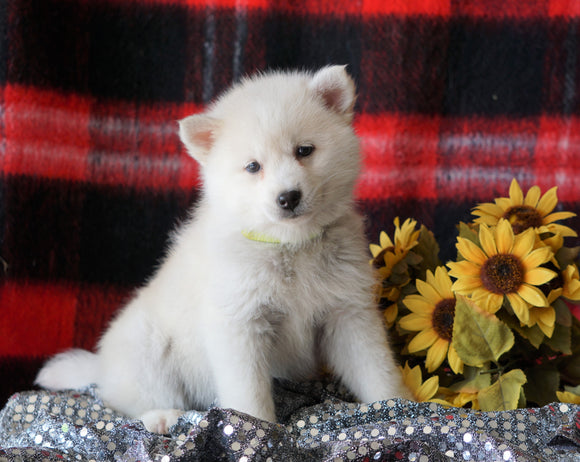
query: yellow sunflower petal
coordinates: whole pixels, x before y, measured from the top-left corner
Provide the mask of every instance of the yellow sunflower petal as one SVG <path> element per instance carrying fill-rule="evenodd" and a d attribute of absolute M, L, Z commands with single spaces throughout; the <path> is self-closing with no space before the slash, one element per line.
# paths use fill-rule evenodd
<path fill-rule="evenodd" d="M 424 281 L 417 279 L 416 282 L 416 287 L 420 294 L 424 296 L 427 300 L 435 305 L 436 304 L 441 301 L 442 297 L 433 286 Z"/>
<path fill-rule="evenodd" d="M 556 206 L 558 201 L 557 196 L 557 187 L 553 187 L 545 193 L 538 203 L 536 208 L 542 216 L 548 215 Z"/>
<path fill-rule="evenodd" d="M 540 188 L 536 185 L 530 188 L 527 193 L 524 200 L 524 205 L 530 206 L 531 207 L 536 208 L 536 207 L 541 196 L 541 192 Z"/>
<path fill-rule="evenodd" d="M 530 315 L 529 310 L 529 305 L 516 293 L 511 293 L 506 295 L 514 312 L 520 321 L 524 324 L 528 324 L 529 319 Z"/>
<path fill-rule="evenodd" d="M 488 292 L 487 296 L 473 300 L 477 305 L 484 310 L 490 313 L 494 313 L 498 311 L 501 307 L 503 303 L 503 295 Z"/>
<path fill-rule="evenodd" d="M 380 245 L 383 249 L 385 248 L 394 247 L 394 245 L 392 241 L 386 232 L 382 231 L 379 238 Z"/>
<path fill-rule="evenodd" d="M 482 215 L 475 219 L 474 220 L 475 223 L 480 224 L 484 224 L 488 226 L 494 226 L 497 224 L 498 218 L 493 216 L 489 215 L 482 214 Z M 477 215 L 474 211 L 473 214 Z"/>
<path fill-rule="evenodd" d="M 433 312 L 435 306 L 423 297 L 420 295 L 415 294 L 407 296 L 403 299 L 403 303 L 414 313 L 429 313 L 429 314 Z"/>
<path fill-rule="evenodd" d="M 428 316 L 412 313 L 402 317 L 399 321 L 400 327 L 408 331 L 421 331 L 432 327 L 432 320 L 431 316 Z"/>
<path fill-rule="evenodd" d="M 448 355 L 448 361 L 451 368 L 455 374 L 462 374 L 464 369 L 464 363 L 460 358 L 452 344 L 449 344 Z"/>
<path fill-rule="evenodd" d="M 495 241 L 492 234 L 487 226 L 482 226 L 479 233 L 479 237 L 481 245 L 484 251 L 488 256 L 492 256 L 497 254 L 498 252 Z"/>
<path fill-rule="evenodd" d="M 458 236 L 456 246 L 458 250 L 465 259 L 477 264 L 482 265 L 487 259 L 487 257 L 481 248 L 480 248 L 473 242 Z"/>
<path fill-rule="evenodd" d="M 429 349 L 426 356 L 425 365 L 427 369 L 430 373 L 436 370 L 443 362 L 447 355 L 449 343 L 448 341 L 440 338 L 438 338 L 435 342 Z"/>
<path fill-rule="evenodd" d="M 510 185 L 509 192 L 509 196 L 511 200 L 513 205 L 522 205 L 524 200 L 523 192 L 516 179 L 514 178 L 511 183 Z"/>
<path fill-rule="evenodd" d="M 514 205 L 511 199 L 510 198 L 500 197 L 501 198 L 497 198 L 494 200 L 496 204 L 497 205 L 501 208 L 502 208 L 504 212 L 510 208 Z"/>
<path fill-rule="evenodd" d="M 493 203 L 482 203 L 477 206 L 472 212 L 473 215 L 479 216 L 488 215 L 497 219 L 504 215 L 504 210 L 497 205 Z"/>
<path fill-rule="evenodd" d="M 414 391 L 419 389 L 421 385 L 422 381 L 422 375 L 420 366 L 416 366 L 412 369 L 406 362 L 403 372 L 403 378 L 405 383 L 410 389 Z"/>
<path fill-rule="evenodd" d="M 481 267 L 467 260 L 456 262 L 450 262 L 446 265 L 450 268 L 449 274 L 454 277 L 458 278 L 462 276 L 479 276 L 481 271 Z"/>
<path fill-rule="evenodd" d="M 495 229 L 494 236 L 498 254 L 505 254 L 510 253 L 514 244 L 514 234 L 513 229 L 511 225 L 508 220 L 501 219 Z M 480 230 L 480 241 L 481 239 L 481 228 Z"/>
<path fill-rule="evenodd" d="M 577 237 L 577 232 L 566 226 L 554 223 L 549 223 L 547 227 L 549 231 L 554 233 L 559 234 L 564 237 Z"/>
<path fill-rule="evenodd" d="M 434 274 L 430 271 L 432 270 L 427 270 L 426 273 L 425 278 L 425 282 L 434 287 L 438 284 L 437 283 Z"/>
<path fill-rule="evenodd" d="M 539 288 L 524 283 L 520 287 L 516 293 L 520 296 L 531 305 L 540 307 L 547 306 L 547 300 L 545 296 Z M 522 322 L 527 322 L 527 316 L 525 321 L 522 320 Z"/>
<path fill-rule="evenodd" d="M 550 325 L 545 323 L 540 320 L 538 320 L 537 325 L 544 334 L 546 337 L 551 338 L 553 334 L 555 326 L 554 324 Z"/>
<path fill-rule="evenodd" d="M 568 391 L 560 392 L 562 391 L 556 391 L 556 394 L 559 401 L 563 403 L 580 404 L 580 396 Z"/>
<path fill-rule="evenodd" d="M 536 249 L 521 259 L 523 266 L 525 271 L 528 271 L 543 264 L 547 262 L 552 258 L 553 254 L 551 248 L 547 247 L 543 247 Z"/>
<path fill-rule="evenodd" d="M 375 258 L 380 254 L 383 249 L 378 245 L 374 244 L 370 244 L 369 247 L 370 250 L 373 257 L 374 258 Z"/>
<path fill-rule="evenodd" d="M 464 277 L 459 279 L 453 283 L 452 288 L 453 291 L 463 294 L 463 295 L 471 293 L 473 290 L 478 288 L 482 285 L 480 277 Z"/>
<path fill-rule="evenodd" d="M 512 254 L 522 258 L 530 253 L 533 249 L 535 242 L 536 238 L 536 234 L 533 229 L 529 228 L 514 237 L 514 244 L 512 250 Z"/>
<path fill-rule="evenodd" d="M 539 309 L 539 313 L 538 316 L 542 323 L 546 324 L 548 326 L 553 326 L 555 322 L 556 318 L 555 308 L 551 307 L 545 307 L 547 308 L 543 308 Z"/>
<path fill-rule="evenodd" d="M 437 267 L 435 271 L 435 276 L 437 288 L 438 291 L 443 298 L 455 298 L 452 289 L 451 291 L 452 282 L 448 274 L 446 269 L 443 267 Z"/>
<path fill-rule="evenodd" d="M 510 183 L 509 194 L 509 199 L 512 205 L 522 205 L 524 198 L 523 192 L 516 179 L 514 177 Z"/>
<path fill-rule="evenodd" d="M 555 272 L 543 267 L 536 267 L 526 272 L 524 276 L 524 281 L 525 283 L 538 286 L 544 284 L 553 279 L 557 275 Z"/>
<path fill-rule="evenodd" d="M 395 321 L 397 317 L 398 313 L 398 305 L 395 303 L 385 309 L 384 316 L 386 321 L 389 326 L 391 326 Z"/>
<path fill-rule="evenodd" d="M 423 402 L 428 400 L 436 394 L 439 387 L 439 376 L 433 376 L 426 380 L 419 388 L 416 393 L 415 397 L 419 402 Z"/>
<path fill-rule="evenodd" d="M 431 328 L 420 332 L 409 342 L 408 348 L 410 353 L 414 353 L 429 348 L 439 338 L 437 334 L 433 328 Z"/>
<path fill-rule="evenodd" d="M 576 216 L 576 214 L 572 212 L 562 211 L 563 212 L 558 212 L 552 213 L 547 216 L 543 218 L 543 224 L 548 224 L 552 223 L 556 221 L 562 220 L 574 217 Z"/>

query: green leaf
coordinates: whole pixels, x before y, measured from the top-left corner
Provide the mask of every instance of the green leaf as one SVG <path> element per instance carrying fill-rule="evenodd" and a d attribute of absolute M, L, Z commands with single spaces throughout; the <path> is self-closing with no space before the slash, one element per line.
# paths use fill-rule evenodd
<path fill-rule="evenodd" d="M 556 390 L 558 390 L 560 381 L 560 374 L 554 365 L 542 365 L 526 369 L 525 373 L 528 380 L 524 388 L 528 401 L 538 406 L 542 406 L 557 401 Z"/>
<path fill-rule="evenodd" d="M 523 371 L 519 369 L 515 369 L 499 376 L 498 380 L 489 387 L 480 391 L 478 397 L 481 410 L 486 411 L 511 410 L 516 409 L 520 401 L 522 389 L 527 380 Z"/>
<path fill-rule="evenodd" d="M 497 363 L 502 354 L 510 350 L 514 343 L 514 336 L 509 327 L 492 314 L 481 310 L 477 305 L 467 298 L 458 295 L 455 310 L 452 344 L 465 364 L 473 366 L 480 366 L 489 361 Z"/>
<path fill-rule="evenodd" d="M 479 238 L 478 233 L 469 227 L 466 223 L 462 222 L 460 222 L 458 226 L 459 234 L 459 236 L 469 240 L 473 242 L 477 245 L 480 246 Z"/>
<path fill-rule="evenodd" d="M 541 329 L 536 325 L 530 327 L 526 326 L 522 326 L 519 320 L 514 316 L 516 315 L 511 315 L 506 312 L 502 312 L 502 311 L 498 312 L 499 318 L 510 328 L 516 331 L 520 335 L 531 343 L 534 348 L 538 349 L 544 340 L 545 336 Z"/>
<path fill-rule="evenodd" d="M 559 265 L 562 270 L 566 268 L 570 264 L 574 263 L 577 258 L 580 251 L 580 246 L 571 248 L 567 247 L 561 247 L 556 254 L 555 257 Z"/>
<path fill-rule="evenodd" d="M 557 352 L 561 352 L 565 354 L 572 354 L 571 345 L 571 327 L 567 327 L 556 323 L 554 329 L 554 331 L 551 338 L 546 337 L 544 343 Z"/>
<path fill-rule="evenodd" d="M 465 380 L 453 384 L 448 388 L 452 391 L 457 392 L 463 392 L 474 393 L 490 386 L 491 382 L 491 374 L 487 373 L 481 373 L 481 368 L 477 368 L 469 366 L 464 366 L 464 374 Z"/>
<path fill-rule="evenodd" d="M 572 324 L 572 315 L 568 306 L 561 298 L 557 298 L 552 304 L 552 306 L 555 310 L 556 314 L 556 318 L 555 322 L 569 328 Z"/>
<path fill-rule="evenodd" d="M 419 267 L 419 274 L 416 276 L 424 281 L 427 270 L 435 271 L 436 268 L 442 264 L 439 258 L 439 254 L 440 248 L 433 234 L 429 229 L 422 225 L 420 230 L 420 234 L 418 239 L 418 243 L 413 249 L 414 252 L 422 257 Z"/>

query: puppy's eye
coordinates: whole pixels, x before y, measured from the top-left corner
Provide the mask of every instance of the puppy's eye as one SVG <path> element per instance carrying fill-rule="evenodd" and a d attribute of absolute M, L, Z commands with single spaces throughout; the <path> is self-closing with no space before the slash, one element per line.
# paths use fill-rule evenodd
<path fill-rule="evenodd" d="M 248 173 L 252 173 L 253 174 L 259 172 L 261 169 L 261 164 L 256 161 L 252 161 L 247 164 L 246 163 L 245 169 Z"/>
<path fill-rule="evenodd" d="M 312 145 L 301 145 L 296 148 L 295 153 L 296 157 L 302 158 L 310 156 L 314 151 L 315 149 L 316 148 Z"/>

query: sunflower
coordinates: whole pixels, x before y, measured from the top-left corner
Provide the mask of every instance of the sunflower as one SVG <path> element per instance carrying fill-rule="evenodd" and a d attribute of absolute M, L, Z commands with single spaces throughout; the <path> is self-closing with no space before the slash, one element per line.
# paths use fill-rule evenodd
<path fill-rule="evenodd" d="M 415 230 L 417 220 L 407 219 L 401 227 L 399 217 L 394 218 L 395 229 L 394 238 L 394 243 L 385 231 L 381 231 L 379 238 L 379 245 L 371 244 L 369 247 L 373 257 L 372 263 L 374 267 L 378 269 L 381 276 L 385 279 L 391 276 L 394 266 L 399 262 L 404 259 L 410 249 L 417 245 L 420 230 Z"/>
<path fill-rule="evenodd" d="M 414 400 L 418 402 L 422 402 L 430 400 L 435 396 L 439 388 L 439 376 L 432 376 L 423 383 L 421 367 L 418 365 L 413 368 L 411 368 L 406 361 L 404 368 L 400 367 L 402 374 L 404 383 L 409 389 L 413 395 Z"/>
<path fill-rule="evenodd" d="M 420 230 L 415 230 L 417 222 L 409 218 L 400 226 L 399 216 L 394 219 L 395 230 L 394 237 L 394 243 L 385 231 L 381 231 L 379 238 L 379 245 L 373 244 L 369 246 L 373 258 L 370 263 L 377 269 L 381 281 L 378 285 L 377 290 L 377 295 L 379 299 L 385 299 L 392 303 L 385 310 L 384 315 L 388 326 L 392 325 L 398 315 L 398 309 L 397 302 L 399 298 L 401 289 L 410 281 L 409 275 L 398 275 L 397 281 L 387 281 L 393 274 L 393 270 L 397 264 L 404 260 L 410 250 L 418 244 L 418 238 L 420 234 Z"/>
<path fill-rule="evenodd" d="M 564 298 L 574 301 L 580 301 L 580 287 L 579 272 L 578 267 L 574 264 L 572 264 L 567 266 L 565 270 L 561 273 L 563 281 L 563 290 L 562 294 Z"/>
<path fill-rule="evenodd" d="M 500 219 L 497 226 L 492 230 L 485 224 L 480 224 L 479 235 L 480 246 L 467 239 L 458 236 L 456 247 L 465 260 L 446 264 L 450 269 L 449 274 L 458 279 L 453 283 L 452 290 L 461 295 L 471 296 L 474 302 L 489 312 L 494 313 L 500 309 L 505 299 L 509 301 L 512 309 L 522 324 L 528 325 L 530 319 L 529 306 L 544 307 L 549 306 L 547 298 L 538 287 L 546 283 L 556 276 L 556 273 L 546 268 L 539 267 L 552 259 L 553 253 L 549 246 L 543 246 L 534 250 L 535 230 L 529 229 L 515 235 L 509 220 Z"/>
<path fill-rule="evenodd" d="M 556 394 L 559 401 L 563 403 L 580 404 L 580 396 L 578 392 L 577 388 L 565 387 L 567 391 L 556 391 Z"/>
<path fill-rule="evenodd" d="M 409 343 L 408 348 L 410 353 L 427 350 L 425 364 L 428 372 L 433 372 L 441 365 L 446 357 L 452 370 L 456 373 L 463 373 L 463 362 L 451 344 L 456 300 L 452 290 L 452 283 L 445 267 L 438 267 L 434 274 L 428 270 L 426 274 L 426 281 L 417 280 L 416 284 L 419 294 L 408 295 L 403 301 L 412 313 L 401 318 L 399 322 L 400 327 L 408 331 L 419 331 Z"/>
<path fill-rule="evenodd" d="M 509 191 L 509 198 L 503 197 L 495 199 L 495 203 L 483 203 L 474 208 L 472 214 L 480 217 L 473 220 L 477 223 L 495 227 L 501 219 L 506 219 L 512 225 L 515 234 L 519 234 L 529 228 L 534 228 L 540 233 L 549 232 L 556 235 L 577 237 L 577 233 L 567 226 L 558 224 L 554 222 L 576 216 L 571 212 L 559 212 L 551 213 L 558 203 L 557 194 L 557 187 L 553 187 L 542 196 L 539 186 L 532 186 L 528 191 L 525 197 L 515 177 L 511 183 Z"/>

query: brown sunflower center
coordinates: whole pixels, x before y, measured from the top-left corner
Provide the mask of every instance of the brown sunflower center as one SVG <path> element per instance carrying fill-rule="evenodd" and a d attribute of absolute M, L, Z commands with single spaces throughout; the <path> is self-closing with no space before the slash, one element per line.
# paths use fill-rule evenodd
<path fill-rule="evenodd" d="M 480 273 L 482 284 L 488 291 L 497 294 L 509 294 L 517 291 L 523 282 L 524 276 L 524 270 L 521 261 L 513 255 L 509 254 L 498 254 L 491 257 L 482 265 Z"/>
<path fill-rule="evenodd" d="M 529 228 L 536 228 L 542 226 L 543 222 L 542 217 L 536 208 L 526 205 L 518 205 L 510 208 L 504 213 L 503 218 L 507 219 L 511 224 L 515 234 L 519 234 Z"/>
<path fill-rule="evenodd" d="M 456 299 L 443 299 L 436 305 L 432 315 L 432 325 L 439 338 L 449 341 L 451 341 L 452 337 Z"/>

